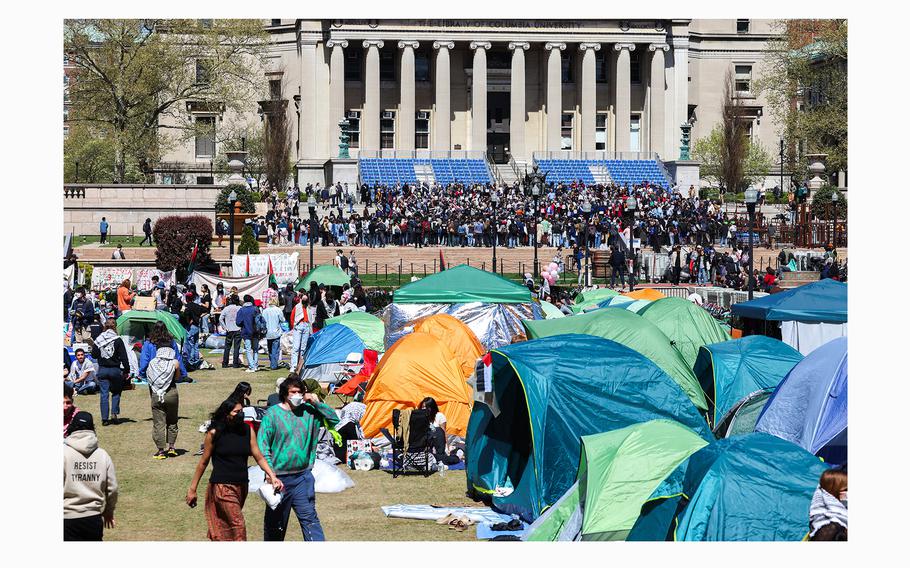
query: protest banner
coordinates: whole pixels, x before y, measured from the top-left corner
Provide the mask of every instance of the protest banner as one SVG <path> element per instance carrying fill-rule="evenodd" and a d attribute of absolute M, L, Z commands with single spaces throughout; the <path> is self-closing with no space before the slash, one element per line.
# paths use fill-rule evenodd
<path fill-rule="evenodd" d="M 246 255 L 236 254 L 232 257 L 232 273 L 235 277 L 269 275 L 269 260 L 271 259 L 272 271 L 279 286 L 283 286 L 287 284 L 296 282 L 298 275 L 298 253 L 257 254 Z"/>
<path fill-rule="evenodd" d="M 232 287 L 237 287 L 240 298 L 247 294 L 251 295 L 255 299 L 262 300 L 262 295 L 268 287 L 268 276 L 264 275 L 248 277 L 232 278 L 234 277 L 219 277 L 219 276 L 196 271 L 191 275 L 190 282 L 196 284 L 197 290 L 201 290 L 202 284 L 207 284 L 211 290 L 215 290 L 218 283 L 222 284 L 225 292 L 228 293 Z"/>
<path fill-rule="evenodd" d="M 116 288 L 126 279 L 131 279 L 133 275 L 133 270 L 129 267 L 95 267 L 92 273 L 91 285 L 92 289 L 98 290 Z"/>

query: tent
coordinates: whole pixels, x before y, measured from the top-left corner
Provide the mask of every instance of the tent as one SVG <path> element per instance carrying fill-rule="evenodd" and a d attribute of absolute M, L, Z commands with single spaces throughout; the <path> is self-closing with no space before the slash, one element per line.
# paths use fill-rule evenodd
<path fill-rule="evenodd" d="M 547 301 L 543 300 L 539 302 L 546 320 L 547 319 L 556 319 L 560 318 L 565 317 L 565 314 L 560 311 L 558 307 Z"/>
<path fill-rule="evenodd" d="M 556 320 L 532 320 L 523 322 L 529 339 L 568 334 L 586 334 L 613 340 L 634 350 L 648 358 L 675 380 L 698 408 L 706 411 L 708 407 L 703 392 L 691 368 L 672 344 L 671 340 L 652 323 L 633 313 L 623 309 L 607 308 L 592 312 Z"/>
<path fill-rule="evenodd" d="M 307 273 L 305 277 L 300 280 L 295 288 L 296 291 L 306 290 L 310 287 L 310 283 L 314 281 L 318 284 L 328 286 L 342 286 L 350 283 L 350 277 L 339 268 L 333 265 L 319 265 Z"/>
<path fill-rule="evenodd" d="M 476 362 L 486 351 L 482 346 L 473 332 L 467 326 L 457 319 L 447 314 L 438 314 L 422 318 L 413 324 L 414 332 L 422 332 L 434 336 L 445 344 L 456 356 L 461 366 L 465 379 L 475 371 Z"/>
<path fill-rule="evenodd" d="M 354 311 L 333 318 L 327 319 L 325 323 L 326 326 L 337 323 L 346 326 L 356 333 L 366 346 L 366 348 L 381 352 L 385 352 L 384 342 L 385 328 L 381 319 L 369 313 L 358 311 Z"/>
<path fill-rule="evenodd" d="M 579 293 L 575 298 L 574 303 L 571 308 L 574 313 L 581 313 L 587 309 L 596 306 L 601 302 L 612 297 L 620 295 L 619 293 L 609 288 L 596 288 Z"/>
<path fill-rule="evenodd" d="M 301 373 L 301 378 L 312 378 L 322 382 L 336 382 L 336 372 L 341 371 L 341 363 L 345 363 L 350 353 L 357 353 L 362 354 L 366 346 L 364 342 L 354 331 L 342 324 L 336 323 L 325 327 L 308 338 L 307 343 L 303 369 Z"/>
<path fill-rule="evenodd" d="M 772 392 L 784 377 L 803 357 L 798 351 L 775 339 L 758 335 L 715 343 L 700 347 L 694 366 L 694 371 L 705 394 L 708 402 L 710 423 L 715 427 L 721 424 L 729 412 L 752 393 L 763 391 Z"/>
<path fill-rule="evenodd" d="M 642 288 L 632 292 L 624 293 L 624 297 L 632 298 L 638 300 L 647 300 L 654 301 L 666 298 L 667 296 L 655 289 L 651 288 Z"/>
<path fill-rule="evenodd" d="M 139 339 L 145 338 L 156 322 L 163 322 L 178 344 L 182 344 L 187 335 L 185 328 L 180 324 L 178 318 L 169 312 L 158 310 L 151 311 L 137 310 L 129 310 L 117 318 L 117 334 L 125 335 Z"/>
<path fill-rule="evenodd" d="M 614 341 L 588 335 L 568 334 L 523 342 L 490 351 L 490 372 L 478 375 L 475 393 L 492 393 L 492 404 L 475 401 L 466 439 L 468 491 L 488 496 L 494 507 L 508 514 L 517 514 L 529 522 L 537 518 L 544 509 L 553 504 L 572 486 L 579 463 L 580 437 L 617 429 L 654 419 L 673 419 L 690 428 L 707 441 L 712 438 L 705 420 L 679 386 L 660 368 L 641 354 Z"/>
<path fill-rule="evenodd" d="M 753 432 L 759 416 L 773 392 L 766 390 L 760 390 L 752 393 L 735 405 L 714 427 L 715 436 L 719 439 Z"/>
<path fill-rule="evenodd" d="M 589 311 L 595 309 L 610 307 L 622 308 L 637 314 L 646 306 L 653 302 L 649 300 L 637 300 L 620 295 L 618 295 L 602 301 L 596 305 L 596 308 L 585 308 L 585 311 Z"/>
<path fill-rule="evenodd" d="M 752 433 L 716 441 L 694 453 L 661 483 L 644 506 L 627 540 L 746 541 L 800 541 L 807 535 L 809 506 L 821 474 L 827 467 L 822 461 L 794 444 L 764 433 Z"/>
<path fill-rule="evenodd" d="M 796 365 L 780 383 L 761 413 L 756 424 L 756 431 L 769 433 L 794 443 L 814 454 L 822 456 L 829 462 L 842 463 L 846 460 L 847 400 L 847 338 L 838 338 L 817 349 Z"/>
<path fill-rule="evenodd" d="M 661 482 L 684 460 L 709 443 L 690 429 L 672 420 L 653 420 L 619 429 L 581 438 L 581 458 L 576 483 L 561 500 L 561 506 L 555 505 L 542 514 L 531 526 L 526 540 L 624 540 L 637 519 L 642 506 Z"/>
<path fill-rule="evenodd" d="M 847 284 L 830 279 L 825 279 L 782 292 L 773 294 L 747 302 L 734 304 L 731 308 L 733 314 L 742 317 L 771 321 L 780 321 L 782 335 L 784 342 L 807 355 L 820 346 L 835 338 L 847 336 Z"/>
<path fill-rule="evenodd" d="M 393 301 L 398 304 L 411 303 L 459 303 L 474 302 L 511 304 L 531 302 L 531 296 L 528 288 L 492 273 L 462 264 L 405 285 L 394 292 Z"/>
<path fill-rule="evenodd" d="M 392 409 L 416 408 L 422 399 L 429 396 L 434 398 L 447 419 L 447 434 L 465 436 L 472 405 L 472 392 L 463 375 L 462 369 L 457 357 L 441 340 L 427 333 L 415 332 L 405 336 L 394 344 L 385 354 L 376 368 L 369 382 L 364 399 L 366 410 L 361 422 L 363 433 L 367 438 L 379 435 L 381 428 L 390 428 Z"/>
<path fill-rule="evenodd" d="M 682 298 L 669 297 L 651 302 L 636 313 L 652 323 L 667 336 L 682 355 L 690 369 L 694 366 L 700 346 L 731 340 L 731 336 L 717 320 L 708 312 L 694 303 Z"/>

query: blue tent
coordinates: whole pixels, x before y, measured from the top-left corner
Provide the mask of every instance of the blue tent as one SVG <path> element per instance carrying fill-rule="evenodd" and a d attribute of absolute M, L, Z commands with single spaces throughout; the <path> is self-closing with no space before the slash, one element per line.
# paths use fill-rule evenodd
<path fill-rule="evenodd" d="M 734 304 L 731 309 L 734 315 L 762 320 L 839 323 L 847 322 L 847 284 L 830 279 L 826 279 L 782 292 L 773 294 L 747 302 Z"/>
<path fill-rule="evenodd" d="M 807 536 L 809 507 L 821 474 L 827 467 L 822 461 L 794 444 L 764 433 L 752 433 L 719 440 L 694 453 L 661 483 L 644 506 L 627 540 L 734 541 L 799 541 Z"/>
<path fill-rule="evenodd" d="M 700 346 L 694 367 L 695 373 L 708 401 L 710 422 L 715 427 L 724 421 L 727 414 L 745 398 L 756 392 L 775 389 L 790 370 L 804 358 L 799 352 L 779 340 L 759 335 L 754 335 L 741 338 Z"/>
<path fill-rule="evenodd" d="M 344 362 L 349 354 L 355 352 L 362 353 L 366 347 L 364 343 L 356 333 L 346 326 L 339 323 L 329 325 L 309 337 L 306 348 L 305 367 L 314 367 L 320 365 Z"/>
<path fill-rule="evenodd" d="M 843 464 L 846 459 L 847 431 L 847 337 L 842 337 L 831 341 L 815 350 L 793 368 L 776 389 L 758 419 L 755 431 L 768 433 L 792 442 L 830 462 Z"/>

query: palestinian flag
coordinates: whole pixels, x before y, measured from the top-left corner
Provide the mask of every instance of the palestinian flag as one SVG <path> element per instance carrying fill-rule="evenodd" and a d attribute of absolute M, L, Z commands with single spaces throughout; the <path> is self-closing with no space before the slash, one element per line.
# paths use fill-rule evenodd
<path fill-rule="evenodd" d="M 271 259 L 271 254 L 268 257 L 268 280 L 269 284 L 275 283 L 277 286 L 277 280 L 275 276 Z"/>
<path fill-rule="evenodd" d="M 442 249 L 439 250 L 440 262 L 440 272 L 445 270 L 446 268 L 444 257 Z"/>
<path fill-rule="evenodd" d="M 245 272 L 244 276 L 249 278 L 250 274 L 250 261 L 249 254 L 247 251 L 246 255 Z"/>
<path fill-rule="evenodd" d="M 195 268 L 198 251 L 198 241 L 196 241 L 192 252 L 190 258 L 187 270 L 187 278 L 189 278 L 192 274 Z"/>
<path fill-rule="evenodd" d="M 477 376 L 477 392 L 493 392 L 492 383 L 492 356 L 490 352 L 488 352 L 481 358 L 482 368 L 482 375 Z"/>

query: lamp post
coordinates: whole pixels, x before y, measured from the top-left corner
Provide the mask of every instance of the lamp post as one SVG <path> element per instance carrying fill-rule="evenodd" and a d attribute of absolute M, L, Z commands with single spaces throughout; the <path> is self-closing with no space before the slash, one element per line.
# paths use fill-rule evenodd
<path fill-rule="evenodd" d="M 584 269 L 583 286 L 589 285 L 588 279 L 589 269 L 589 228 L 588 226 L 590 215 L 592 208 L 591 203 L 586 199 L 581 206 L 581 210 L 584 215 L 585 221 L 583 239 L 584 237 L 585 262 Z"/>
<path fill-rule="evenodd" d="M 637 207 L 637 201 L 635 197 L 630 194 L 626 201 L 626 209 L 629 213 L 630 218 L 629 223 L 629 244 L 630 256 L 633 260 L 633 271 L 635 264 L 634 265 L 635 251 L 633 241 L 634 240 L 633 233 L 635 219 L 635 215 Z M 629 275 L 630 283 L 630 291 L 632 288 L 631 282 L 632 278 L 632 274 L 631 270 Z"/>
<path fill-rule="evenodd" d="M 755 212 L 755 207 L 757 200 L 757 190 L 749 188 L 745 192 L 745 201 L 749 217 L 748 235 L 749 249 L 749 270 L 747 282 L 748 290 L 748 297 L 750 301 L 753 299 L 753 290 L 754 286 L 753 279 L 754 261 L 753 238 L 753 231 Z"/>
<path fill-rule="evenodd" d="M 316 199 L 312 194 L 307 198 L 307 203 L 310 221 L 309 234 L 310 253 L 309 262 L 309 270 L 313 270 L 314 260 L 314 246 L 316 231 Z"/>
<path fill-rule="evenodd" d="M 780 160 L 780 177 L 781 179 L 780 183 L 781 191 L 784 191 L 784 158 L 785 160 L 784 151 L 784 139 L 781 137 L 780 142 L 779 158 Z"/>
<path fill-rule="evenodd" d="M 79 175 L 79 161 L 75 161 L 75 183 L 78 183 Z"/>
<path fill-rule="evenodd" d="M 497 273 L 497 263 L 496 248 L 498 232 L 497 210 L 499 203 L 499 198 L 498 193 L 494 190 L 491 196 L 491 200 L 493 212 L 493 249 L 492 253 L 493 273 Z"/>
<path fill-rule="evenodd" d="M 837 206 L 839 198 L 839 195 L 837 191 L 834 191 L 831 196 L 831 199 L 833 211 L 833 244 L 835 256 L 836 256 L 837 242 Z"/>
<path fill-rule="evenodd" d="M 234 219 L 236 204 L 238 196 L 235 190 L 232 190 L 228 197 L 230 208 L 229 210 L 230 222 L 229 248 L 230 256 L 233 257 L 235 251 L 234 246 L 235 230 Z"/>

